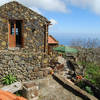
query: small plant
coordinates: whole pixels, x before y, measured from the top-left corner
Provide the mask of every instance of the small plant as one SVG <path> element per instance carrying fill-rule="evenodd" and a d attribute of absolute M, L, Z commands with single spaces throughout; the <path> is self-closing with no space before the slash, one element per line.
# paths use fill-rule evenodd
<path fill-rule="evenodd" d="M 86 84 L 82 81 L 81 81 L 76 84 L 76 85 L 80 87 L 82 89 L 84 89 L 85 85 Z"/>
<path fill-rule="evenodd" d="M 2 80 L 2 83 L 6 85 L 9 85 L 15 82 L 16 82 L 16 77 L 11 74 L 6 75 Z"/>
<path fill-rule="evenodd" d="M 92 92 L 91 87 L 87 86 L 85 88 L 86 91 L 92 95 L 93 95 L 93 90 Z"/>
<path fill-rule="evenodd" d="M 94 95 L 93 91 L 92 91 L 91 87 L 87 86 L 83 81 L 81 81 L 75 85 L 79 86 L 81 89 L 82 89 L 88 92 L 89 94 Z"/>

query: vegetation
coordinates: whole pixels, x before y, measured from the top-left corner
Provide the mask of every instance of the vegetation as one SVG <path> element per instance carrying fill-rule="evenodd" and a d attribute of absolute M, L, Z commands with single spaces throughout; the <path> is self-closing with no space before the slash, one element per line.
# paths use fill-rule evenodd
<path fill-rule="evenodd" d="M 97 86 L 98 87 L 100 88 L 100 66 L 96 66 L 98 65 L 92 63 L 88 63 L 86 68 L 85 77 L 87 79 Z"/>
<path fill-rule="evenodd" d="M 22 94 L 22 90 L 20 90 L 14 93 L 14 94 L 18 96 L 24 96 Z"/>
<path fill-rule="evenodd" d="M 3 76 L 2 82 L 3 84 L 8 85 L 12 84 L 12 83 L 16 82 L 16 77 L 11 74 L 6 75 L 4 78 Z"/>
<path fill-rule="evenodd" d="M 100 88 L 100 66 L 97 65 L 93 63 L 92 63 L 78 62 L 79 65 L 86 66 L 84 78 L 88 80 L 99 88 Z"/>
<path fill-rule="evenodd" d="M 79 81 L 81 82 L 77 83 L 77 87 L 78 86 L 82 89 L 88 92 L 89 94 L 94 95 L 93 91 L 92 91 L 91 87 L 87 86 L 83 81 Z"/>
<path fill-rule="evenodd" d="M 72 41 L 71 46 L 75 47 L 80 51 L 77 57 L 78 57 L 78 64 L 84 67 L 83 68 L 84 77 L 99 88 L 100 88 L 100 62 L 99 64 L 100 60 L 99 59 L 100 55 L 99 50 L 100 52 L 100 43 L 99 45 L 100 41 L 99 43 L 100 40 L 96 39 L 88 39 L 86 40 L 82 39 L 84 40 L 77 39 L 79 40 L 74 40 Z"/>

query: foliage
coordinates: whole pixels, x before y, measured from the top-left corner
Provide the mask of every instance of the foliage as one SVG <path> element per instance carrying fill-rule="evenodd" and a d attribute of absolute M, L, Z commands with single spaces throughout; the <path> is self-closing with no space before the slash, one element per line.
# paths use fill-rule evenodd
<path fill-rule="evenodd" d="M 78 86 L 82 89 L 84 89 L 85 85 L 86 84 L 82 81 L 81 81 L 77 83 L 77 87 Z"/>
<path fill-rule="evenodd" d="M 93 95 L 93 91 L 92 91 L 91 87 L 87 86 L 83 81 L 81 81 L 77 83 L 77 87 L 78 86 L 82 89 L 86 91 L 90 94 Z"/>
<path fill-rule="evenodd" d="M 78 64 L 83 66 L 84 64 L 86 66 L 85 75 L 84 77 L 88 80 L 95 85 L 100 88 L 100 66 L 97 65 L 93 63 L 88 63 L 82 62 L 78 62 Z"/>
<path fill-rule="evenodd" d="M 15 82 L 16 82 L 16 77 L 11 74 L 6 75 L 2 80 L 2 83 L 6 85 L 9 85 Z"/>
<path fill-rule="evenodd" d="M 22 93 L 22 91 L 20 90 L 14 93 L 16 96 L 23 96 Z"/>
<path fill-rule="evenodd" d="M 88 63 L 90 64 L 87 64 L 85 75 L 85 78 L 89 80 L 94 84 L 100 88 L 100 67 L 92 63 Z"/>
<path fill-rule="evenodd" d="M 93 95 L 93 90 L 92 92 L 91 87 L 87 86 L 85 88 L 86 91 L 92 95 Z"/>
<path fill-rule="evenodd" d="M 86 67 L 87 63 L 83 61 L 79 62 L 81 61 L 77 62 L 78 65 L 84 66 L 85 65 Z"/>

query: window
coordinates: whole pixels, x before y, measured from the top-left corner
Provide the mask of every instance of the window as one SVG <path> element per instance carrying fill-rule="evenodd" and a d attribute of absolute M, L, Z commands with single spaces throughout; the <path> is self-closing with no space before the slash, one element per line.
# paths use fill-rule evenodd
<path fill-rule="evenodd" d="M 18 28 L 16 28 L 16 35 L 18 35 Z"/>
<path fill-rule="evenodd" d="M 14 21 L 11 21 L 11 34 L 14 35 Z"/>

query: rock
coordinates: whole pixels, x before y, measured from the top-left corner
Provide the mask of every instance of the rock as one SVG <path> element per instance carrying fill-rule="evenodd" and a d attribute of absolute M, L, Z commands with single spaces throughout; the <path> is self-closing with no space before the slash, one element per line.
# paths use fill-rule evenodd
<path fill-rule="evenodd" d="M 33 71 L 34 69 L 34 72 L 38 72 L 39 70 L 39 68 L 38 67 L 34 67 Z"/>
<path fill-rule="evenodd" d="M 42 57 L 43 56 L 38 56 L 38 59 L 41 59 Z"/>
<path fill-rule="evenodd" d="M 28 72 L 29 71 L 33 70 L 33 67 L 29 66 L 27 68 Z"/>
<path fill-rule="evenodd" d="M 20 57 L 19 56 L 15 56 L 14 59 L 16 61 L 20 61 Z"/>
<path fill-rule="evenodd" d="M 39 71 L 38 74 L 38 76 L 41 80 L 43 77 L 43 71 Z"/>
<path fill-rule="evenodd" d="M 48 64 L 48 59 L 46 57 L 44 60 L 43 58 L 43 63 L 46 64 Z"/>
<path fill-rule="evenodd" d="M 18 92 L 16 91 L 22 90 L 22 83 L 20 82 L 16 82 L 10 85 L 6 86 L 5 85 L 2 89 L 2 90 L 7 91 L 13 93 Z"/>
<path fill-rule="evenodd" d="M 34 15 L 34 19 L 37 19 L 36 15 L 35 17 Z"/>
<path fill-rule="evenodd" d="M 4 41 L 2 42 L 1 43 L 2 46 L 6 46 L 6 42 Z"/>
<path fill-rule="evenodd" d="M 19 79 L 23 79 L 23 75 L 17 75 L 18 80 Z"/>
<path fill-rule="evenodd" d="M 2 60 L 2 63 L 6 64 L 7 62 L 7 60 Z"/>
<path fill-rule="evenodd" d="M 48 76 L 49 72 L 49 70 L 45 70 L 43 73 L 43 76 L 46 77 Z"/>
<path fill-rule="evenodd" d="M 6 23 L 8 21 L 6 19 L 2 18 L 2 22 Z"/>
<path fill-rule="evenodd" d="M 7 63 L 9 64 L 7 65 L 14 66 L 14 64 L 13 60 L 11 60 Z"/>
<path fill-rule="evenodd" d="M 12 58 L 9 56 L 5 56 L 5 57 L 6 60 L 10 60 Z"/>
<path fill-rule="evenodd" d="M 25 97 L 29 100 L 38 100 L 38 98 L 39 86 L 34 83 L 30 82 L 32 83 L 25 83 L 23 87 L 24 89 L 24 95 L 23 93 L 24 97 Z"/>
<path fill-rule="evenodd" d="M 23 61 L 22 59 L 20 63 L 24 65 L 25 63 L 24 59 Z"/>

